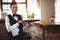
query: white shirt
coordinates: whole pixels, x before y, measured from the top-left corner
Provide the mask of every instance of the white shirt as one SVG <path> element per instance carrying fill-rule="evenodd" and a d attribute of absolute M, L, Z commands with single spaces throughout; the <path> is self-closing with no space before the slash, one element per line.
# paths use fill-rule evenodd
<path fill-rule="evenodd" d="M 19 24 L 17 23 L 15 23 L 15 24 L 11 26 L 11 24 L 10 24 L 8 16 L 6 16 L 5 19 L 5 23 L 7 31 L 10 32 L 11 31 L 13 35 L 14 36 L 18 35 L 18 32 L 16 32 L 20 30 L 18 28 Z M 18 20 L 18 19 L 15 15 L 15 17 L 13 17 L 17 22 Z M 13 16 L 12 14 L 11 16 Z"/>

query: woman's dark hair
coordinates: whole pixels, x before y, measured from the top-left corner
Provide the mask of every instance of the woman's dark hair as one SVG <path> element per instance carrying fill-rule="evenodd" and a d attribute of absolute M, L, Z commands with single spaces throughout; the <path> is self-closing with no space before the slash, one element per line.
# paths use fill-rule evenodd
<path fill-rule="evenodd" d="M 10 5 L 10 7 L 13 5 L 17 5 L 17 3 L 16 2 L 12 2 Z"/>

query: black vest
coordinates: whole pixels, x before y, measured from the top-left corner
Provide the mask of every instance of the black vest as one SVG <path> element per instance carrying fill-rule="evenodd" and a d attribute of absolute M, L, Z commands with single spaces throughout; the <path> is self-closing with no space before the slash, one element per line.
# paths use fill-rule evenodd
<path fill-rule="evenodd" d="M 18 21 L 17 21 L 10 15 L 8 15 L 10 24 L 11 26 L 16 23 L 20 20 L 22 20 L 22 17 L 19 15 L 15 15 L 18 17 Z M 20 32 L 19 33 L 20 35 L 23 31 L 23 24 L 19 24 L 18 29 L 19 27 Z"/>
<path fill-rule="evenodd" d="M 17 39 L 15 38 L 19 37 L 19 40 L 30 40 L 31 38 L 32 37 L 25 35 L 27 34 L 23 32 L 23 24 L 19 24 L 18 28 L 19 28 L 20 31 L 19 34 L 20 35 L 13 37 L 10 31 L 9 35 L 9 39 L 13 40 L 14 38 Z M 8 15 L 10 24 L 11 26 L 16 23 L 20 20 L 22 20 L 21 16 L 19 15 L 17 15 L 18 19 L 18 21 L 17 21 L 10 15 Z"/>

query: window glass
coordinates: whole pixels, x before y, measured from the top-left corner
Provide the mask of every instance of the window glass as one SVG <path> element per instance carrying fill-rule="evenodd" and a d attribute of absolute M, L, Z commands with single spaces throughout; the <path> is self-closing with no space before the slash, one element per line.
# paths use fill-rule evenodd
<path fill-rule="evenodd" d="M 22 15 L 23 19 L 26 19 L 26 12 L 27 14 L 26 9 L 26 4 L 18 4 L 18 12 L 17 10 L 18 14 Z"/>
<path fill-rule="evenodd" d="M 40 19 L 41 19 L 41 15 L 40 8 L 38 8 L 37 4 L 37 0 L 27 0 L 28 4 L 28 12 L 31 16 L 32 13 L 34 13 L 34 19 Z M 39 17 L 40 18 L 38 18 L 38 17 Z"/>
<path fill-rule="evenodd" d="M 38 4 L 37 0 L 27 0 L 27 5 L 26 5 L 26 3 L 24 4 L 24 2 L 26 2 L 26 0 L 15 0 L 18 3 L 18 11 L 17 12 L 18 14 L 22 15 L 23 19 L 25 20 L 25 19 L 27 19 L 27 14 L 30 14 L 31 15 L 32 13 L 34 13 L 34 19 L 41 19 L 41 11 L 40 8 L 38 7 L 40 4 Z M 10 11 L 10 4 L 7 4 L 13 1 L 12 0 L 2 0 L 2 9 L 3 9 L 3 11 Z M 27 6 L 27 10 L 26 10 L 26 6 Z M 19 3 L 20 1 L 22 4 Z M 3 4 L 3 3 L 5 3 Z M 8 14 L 10 14 L 8 13 Z M 37 4 L 38 4 L 38 5 Z M 39 17 L 39 18 L 38 18 Z"/>
<path fill-rule="evenodd" d="M 60 0 L 55 0 L 55 22 L 60 24 Z"/>
<path fill-rule="evenodd" d="M 2 7 L 3 7 L 3 11 L 9 11 L 10 9 L 10 4 L 3 4 Z"/>
<path fill-rule="evenodd" d="M 2 2 L 12 2 L 12 0 L 2 0 Z"/>
<path fill-rule="evenodd" d="M 1 7 L 0 9 L 0 20 L 1 18 Z"/>
<path fill-rule="evenodd" d="M 26 0 L 14 0 L 17 2 L 26 2 Z"/>

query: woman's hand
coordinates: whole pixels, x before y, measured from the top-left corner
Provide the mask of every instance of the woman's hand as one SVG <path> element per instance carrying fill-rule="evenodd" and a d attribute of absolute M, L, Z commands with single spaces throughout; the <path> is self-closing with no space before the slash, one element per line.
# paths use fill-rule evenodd
<path fill-rule="evenodd" d="M 23 20 L 19 20 L 18 23 L 18 24 L 22 24 L 23 22 Z"/>

